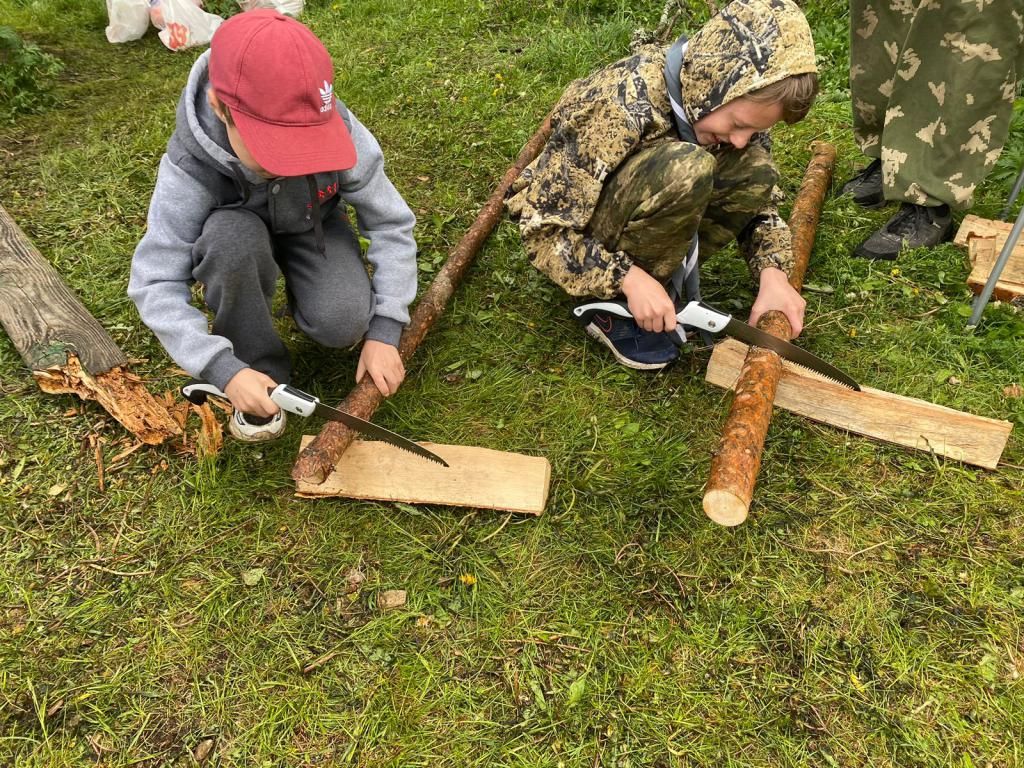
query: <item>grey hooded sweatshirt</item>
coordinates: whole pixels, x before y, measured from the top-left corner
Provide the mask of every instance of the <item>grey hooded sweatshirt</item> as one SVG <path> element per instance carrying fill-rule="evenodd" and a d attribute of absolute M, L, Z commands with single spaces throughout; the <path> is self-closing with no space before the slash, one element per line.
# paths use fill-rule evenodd
<path fill-rule="evenodd" d="M 357 164 L 347 171 L 319 173 L 309 177 L 284 177 L 268 181 L 245 169 L 231 149 L 225 127 L 207 103 L 209 50 L 195 61 L 177 109 L 176 128 L 161 161 L 147 220 L 147 230 L 133 256 L 128 291 L 146 325 L 153 331 L 173 360 L 190 375 L 223 384 L 248 365 L 235 357 L 230 339 L 209 333 L 206 315 L 191 303 L 193 249 L 211 212 L 220 207 L 243 207 L 260 215 L 273 233 L 294 233 L 315 229 L 322 243 L 320 222 L 346 202 L 354 206 L 361 235 L 370 241 L 367 258 L 373 268 L 372 283 L 376 308 L 366 338 L 397 345 L 402 329 L 409 319 L 408 307 L 416 292 L 416 245 L 413 237 L 414 215 L 385 174 L 382 150 L 373 136 L 339 101 L 336 106 L 348 125 L 357 155 Z M 273 186 L 276 194 L 268 195 L 268 188 Z"/>

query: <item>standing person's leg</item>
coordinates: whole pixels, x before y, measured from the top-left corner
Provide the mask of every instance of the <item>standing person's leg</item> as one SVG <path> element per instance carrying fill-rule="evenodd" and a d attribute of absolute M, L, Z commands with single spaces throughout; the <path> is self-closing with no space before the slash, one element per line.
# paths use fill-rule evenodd
<path fill-rule="evenodd" d="M 882 153 L 886 199 L 926 206 L 948 205 L 959 210 L 970 206 L 974 191 L 992 169 L 1005 143 L 1011 118 L 1021 40 L 1024 9 L 1020 0 L 991 0 L 986 3 L 922 3 L 910 25 L 892 87 L 891 105 L 882 134 Z"/>
<path fill-rule="evenodd" d="M 854 138 L 863 153 L 873 161 L 842 186 L 841 194 L 851 194 L 857 204 L 871 208 L 882 207 L 886 202 L 882 190 L 881 157 L 881 136 L 889 105 L 893 79 L 897 70 L 896 53 L 902 49 L 915 9 L 907 3 L 896 3 L 889 0 L 850 0 L 850 84 Z"/>
<path fill-rule="evenodd" d="M 855 254 L 870 258 L 895 259 L 902 248 L 930 247 L 950 238 L 953 228 L 951 210 L 969 207 L 975 190 L 991 169 L 1001 151 L 1009 129 L 1022 35 L 1018 0 L 994 0 L 988 4 L 920 2 L 899 54 L 881 139 L 883 186 L 886 199 L 902 202 L 901 211 L 856 249 Z"/>
<path fill-rule="evenodd" d="M 274 260 L 270 236 L 265 224 L 257 215 L 244 209 L 229 208 L 214 211 L 204 224 L 201 236 L 193 248 L 193 278 L 203 285 L 204 301 L 214 314 L 212 332 L 231 340 L 235 357 L 280 383 L 287 383 L 290 376 L 290 356 L 273 325 L 271 305 L 279 272 Z"/>
<path fill-rule="evenodd" d="M 595 212 L 588 226 L 589 233 L 609 249 L 627 252 L 637 265 L 659 280 L 666 281 L 686 256 L 689 244 L 700 223 L 712 191 L 715 159 L 697 145 L 672 140 L 646 148 L 628 159 L 606 181 Z M 646 333 L 634 321 L 600 312 L 587 327 L 587 333 L 607 346 L 621 363 L 629 367 L 646 370 L 660 369 L 679 356 L 677 346 L 668 333 Z"/>
<path fill-rule="evenodd" d="M 334 212 L 323 223 L 326 248 L 323 254 L 317 247 L 314 232 L 275 236 L 275 251 L 286 282 L 288 300 L 295 322 L 304 333 L 323 346 L 331 348 L 345 348 L 353 346 L 363 339 L 373 316 L 375 303 L 371 283 L 361 255 L 359 241 L 348 222 L 339 212 Z"/>

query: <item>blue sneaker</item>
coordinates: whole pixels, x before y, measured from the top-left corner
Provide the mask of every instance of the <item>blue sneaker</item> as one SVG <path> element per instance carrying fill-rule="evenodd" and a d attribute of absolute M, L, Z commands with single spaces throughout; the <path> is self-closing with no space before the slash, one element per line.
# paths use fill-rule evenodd
<path fill-rule="evenodd" d="M 678 348 L 668 333 L 657 333 L 647 332 L 640 328 L 632 318 L 624 318 L 598 311 L 585 328 L 588 334 L 609 348 L 620 363 L 631 368 L 641 370 L 661 370 L 679 356 Z"/>

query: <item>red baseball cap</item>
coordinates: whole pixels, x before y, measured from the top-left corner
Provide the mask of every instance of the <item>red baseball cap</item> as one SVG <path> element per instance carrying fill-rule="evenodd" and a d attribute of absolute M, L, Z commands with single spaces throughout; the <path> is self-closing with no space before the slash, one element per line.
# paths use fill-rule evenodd
<path fill-rule="evenodd" d="M 230 108 L 233 121 L 251 156 L 268 172 L 282 176 L 297 176 L 326 171 L 350 169 L 356 162 L 356 152 L 346 125 L 336 109 L 333 91 L 333 64 L 325 47 L 312 31 L 296 20 L 270 9 L 258 9 L 237 14 L 220 25 L 212 37 L 209 65 L 210 82 L 218 98 Z"/>

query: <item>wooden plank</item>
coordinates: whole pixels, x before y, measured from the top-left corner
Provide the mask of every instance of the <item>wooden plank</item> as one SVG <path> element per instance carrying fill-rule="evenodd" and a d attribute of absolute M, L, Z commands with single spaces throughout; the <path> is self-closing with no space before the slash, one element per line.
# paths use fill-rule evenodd
<path fill-rule="evenodd" d="M 1000 249 L 1012 230 L 1013 223 L 1009 222 L 987 219 L 968 213 L 964 218 L 954 238 L 954 243 L 963 247 L 967 247 L 969 240 L 974 237 L 994 237 L 997 241 L 997 251 Z M 1018 254 L 1024 257 L 1024 237 L 1015 246 L 1014 252 L 1015 258 Z"/>
<path fill-rule="evenodd" d="M 550 483 L 550 464 L 546 458 L 498 451 L 479 447 L 422 443 L 427 448 L 444 458 L 450 466 L 446 468 L 383 442 L 358 440 L 352 442 L 323 483 L 296 481 L 296 495 L 303 497 L 338 497 L 484 508 L 540 515 L 546 504 Z M 300 449 L 304 448 L 315 436 L 304 435 Z"/>
<path fill-rule="evenodd" d="M 31 243 L 4 208 L 0 205 L 0 322 L 31 371 L 65 365 L 69 352 L 76 353 L 86 372 L 96 375 L 127 364 L 126 356 L 67 286 L 56 271 Z"/>
<path fill-rule="evenodd" d="M 865 387 L 857 392 L 783 360 L 783 373 L 775 397 L 775 405 L 793 413 L 861 435 L 936 454 L 990 469 L 995 469 L 1013 427 L 1011 422 L 973 415 L 924 401 Z M 706 370 L 706 380 L 717 386 L 733 390 L 747 351 L 747 346 L 733 339 L 728 339 L 716 345 Z"/>

